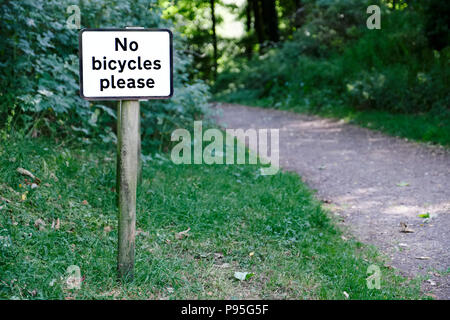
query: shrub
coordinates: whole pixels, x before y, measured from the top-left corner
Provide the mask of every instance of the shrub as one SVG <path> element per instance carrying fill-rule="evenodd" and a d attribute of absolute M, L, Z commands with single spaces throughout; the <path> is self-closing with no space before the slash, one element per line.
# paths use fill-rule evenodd
<path fill-rule="evenodd" d="M 76 134 L 81 137 L 101 137 L 106 143 L 115 139 L 113 134 L 116 103 L 112 102 L 92 103 L 81 99 L 79 95 L 78 72 L 78 30 L 68 28 L 66 22 L 71 14 L 66 11 L 70 5 L 78 5 L 81 10 L 81 27 L 123 27 L 129 25 L 152 28 L 172 26 L 161 18 L 157 2 L 153 0 L 114 1 L 98 0 L 89 1 L 61 0 L 23 0 L 21 1 L 3 1 L 0 5 L 0 14 L 2 21 L 0 51 L 0 128 L 15 129 L 32 135 L 51 134 L 63 136 Z M 183 39 L 175 35 L 175 70 L 174 75 L 175 94 L 172 100 L 142 103 L 143 122 L 144 134 L 153 141 L 143 138 L 150 146 L 168 142 L 169 137 L 168 132 L 176 127 L 185 125 L 193 119 L 202 115 L 205 110 L 208 96 L 207 87 L 199 81 L 192 83 L 187 76 L 191 61 L 190 57 L 178 55 L 177 51 L 183 44 Z"/>
<path fill-rule="evenodd" d="M 390 10 L 380 3 L 382 10 L 382 30 L 367 30 L 365 20 L 367 18 L 366 9 L 369 3 L 365 1 L 343 0 L 335 1 L 307 1 L 309 13 L 305 24 L 298 30 L 293 39 L 250 61 L 246 66 L 221 74 L 214 88 L 215 92 L 231 95 L 232 100 L 239 101 L 240 94 L 232 93 L 243 89 L 247 94 L 243 97 L 254 97 L 259 101 L 272 102 L 276 101 L 290 107 L 304 105 L 311 109 L 318 109 L 348 105 L 363 109 L 373 109 L 405 113 L 431 112 L 448 116 L 449 100 L 449 58 L 450 50 L 443 48 L 440 52 L 430 49 L 425 26 L 429 18 L 421 6 L 405 7 L 401 10 Z"/>

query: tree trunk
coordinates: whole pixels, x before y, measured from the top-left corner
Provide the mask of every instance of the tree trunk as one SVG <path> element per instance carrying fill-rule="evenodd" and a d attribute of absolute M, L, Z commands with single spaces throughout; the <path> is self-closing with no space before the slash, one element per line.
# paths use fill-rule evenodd
<path fill-rule="evenodd" d="M 210 0 L 211 11 L 212 27 L 212 32 L 213 52 L 213 62 L 214 68 L 213 75 L 214 79 L 216 79 L 218 66 L 218 55 L 217 44 L 216 27 L 215 6 L 215 0 Z"/>
<path fill-rule="evenodd" d="M 279 40 L 278 17 L 275 0 L 261 0 L 262 6 L 262 16 L 265 23 L 264 24 L 265 33 L 268 37 L 271 42 L 278 42 Z"/>
<path fill-rule="evenodd" d="M 246 30 L 247 34 L 246 45 L 246 51 L 247 59 L 251 61 L 252 55 L 252 46 L 251 31 L 252 25 L 251 27 L 252 17 L 252 7 L 251 0 L 247 0 L 246 13 Z"/>
<path fill-rule="evenodd" d="M 293 24 L 295 28 L 299 28 L 304 24 L 304 20 L 303 16 L 304 14 L 304 10 L 303 5 L 301 0 L 296 0 L 295 3 L 295 12 L 293 20 Z"/>
<path fill-rule="evenodd" d="M 138 140 L 139 101 L 123 101 L 123 103 L 119 103 L 118 112 L 117 146 L 118 150 L 118 207 L 119 211 L 118 234 L 118 274 L 120 279 L 126 281 L 133 280 L 134 272 L 135 238 L 136 210 L 136 197 L 138 161 Z"/>
<path fill-rule="evenodd" d="M 257 36 L 258 42 L 260 46 L 264 43 L 265 39 L 261 20 L 261 11 L 260 0 L 248 0 L 251 2 L 254 15 L 254 28 Z"/>

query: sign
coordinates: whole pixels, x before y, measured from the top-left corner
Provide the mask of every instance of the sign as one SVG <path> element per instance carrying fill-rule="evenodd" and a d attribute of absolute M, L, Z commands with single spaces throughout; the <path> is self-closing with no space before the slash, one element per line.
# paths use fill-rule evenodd
<path fill-rule="evenodd" d="M 80 64 L 80 94 L 82 98 L 89 100 L 132 100 L 163 99 L 170 98 L 173 93 L 173 63 L 172 34 L 170 30 L 164 29 L 82 29 L 79 36 Z"/>

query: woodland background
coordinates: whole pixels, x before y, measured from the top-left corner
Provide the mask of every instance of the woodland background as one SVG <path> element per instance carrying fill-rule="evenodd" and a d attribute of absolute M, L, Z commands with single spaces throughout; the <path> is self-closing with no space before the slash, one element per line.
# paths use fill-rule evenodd
<path fill-rule="evenodd" d="M 115 103 L 90 103 L 79 98 L 78 69 L 78 29 L 68 29 L 66 23 L 72 13 L 65 10 L 72 5 L 78 5 L 81 12 L 81 28 L 135 26 L 151 28 L 166 27 L 175 30 L 175 96 L 172 100 L 145 102 L 142 108 L 144 143 L 151 148 L 164 149 L 171 131 L 176 127 L 186 126 L 207 111 L 207 103 L 213 93 L 215 100 L 252 103 L 279 108 L 289 108 L 309 112 L 333 112 L 348 108 L 364 112 L 379 110 L 393 114 L 426 115 L 432 125 L 423 132 L 423 139 L 448 144 L 447 137 L 443 137 L 440 129 L 449 127 L 449 5 L 447 1 L 431 0 L 421 1 L 307 0 L 189 1 L 146 0 L 120 1 L 27 0 L 19 1 L 2 0 L 0 8 L 2 21 L 0 51 L 0 126 L 4 136 L 13 130 L 27 136 L 51 135 L 101 139 L 105 142 L 115 141 Z M 237 37 L 226 37 L 217 32 L 218 27 L 227 30 L 223 17 L 224 11 L 242 25 L 243 32 Z M 381 7 L 381 30 L 368 30 L 366 7 L 375 3 Z"/>

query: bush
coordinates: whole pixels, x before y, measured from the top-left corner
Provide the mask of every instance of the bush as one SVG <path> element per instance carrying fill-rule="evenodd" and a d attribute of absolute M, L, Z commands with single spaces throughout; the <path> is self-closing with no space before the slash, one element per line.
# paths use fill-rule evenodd
<path fill-rule="evenodd" d="M 81 137 L 100 137 L 106 142 L 114 141 L 115 115 L 116 102 L 94 103 L 82 100 L 79 95 L 78 70 L 78 30 L 68 28 L 66 22 L 72 13 L 67 13 L 68 6 L 78 5 L 81 11 L 81 27 L 123 27 L 129 25 L 152 28 L 161 27 L 172 27 L 169 23 L 161 19 L 157 1 L 151 0 L 119 1 L 95 0 L 91 1 L 59 0 L 23 0 L 21 1 L 3 1 L 0 5 L 0 14 L 2 21 L 0 50 L 0 128 L 6 128 L 6 133 L 13 129 L 34 136 L 44 134 L 54 134 L 62 137 L 75 134 Z M 200 80 L 192 84 L 186 76 L 192 59 L 177 54 L 177 50 L 183 45 L 183 40 L 176 35 L 174 40 L 175 51 L 174 55 L 175 63 L 174 82 L 175 92 L 173 99 L 166 101 L 145 102 L 141 104 L 143 116 L 142 126 L 146 135 L 143 140 L 154 146 L 168 141 L 170 132 L 173 128 L 185 125 L 205 112 L 208 95 L 207 88 Z"/>
<path fill-rule="evenodd" d="M 429 18 L 421 6 L 407 7 L 401 10 L 388 10 L 381 2 L 382 14 L 382 30 L 370 30 L 366 28 L 366 9 L 369 3 L 365 1 L 345 0 L 334 1 L 322 0 L 308 3 L 309 13 L 305 23 L 294 36 L 292 41 L 288 41 L 262 56 L 256 57 L 245 66 L 220 75 L 214 89 L 222 97 L 226 94 L 229 100 L 239 101 L 240 95 L 233 93 L 240 90 L 247 92 L 246 97 L 255 97 L 258 101 L 272 102 L 276 100 L 280 103 L 289 107 L 304 105 L 313 110 L 348 105 L 362 109 L 383 110 L 396 113 L 408 113 L 431 112 L 448 116 L 449 100 L 449 64 L 450 50 L 444 49 L 439 52 L 430 48 L 425 26 Z"/>

